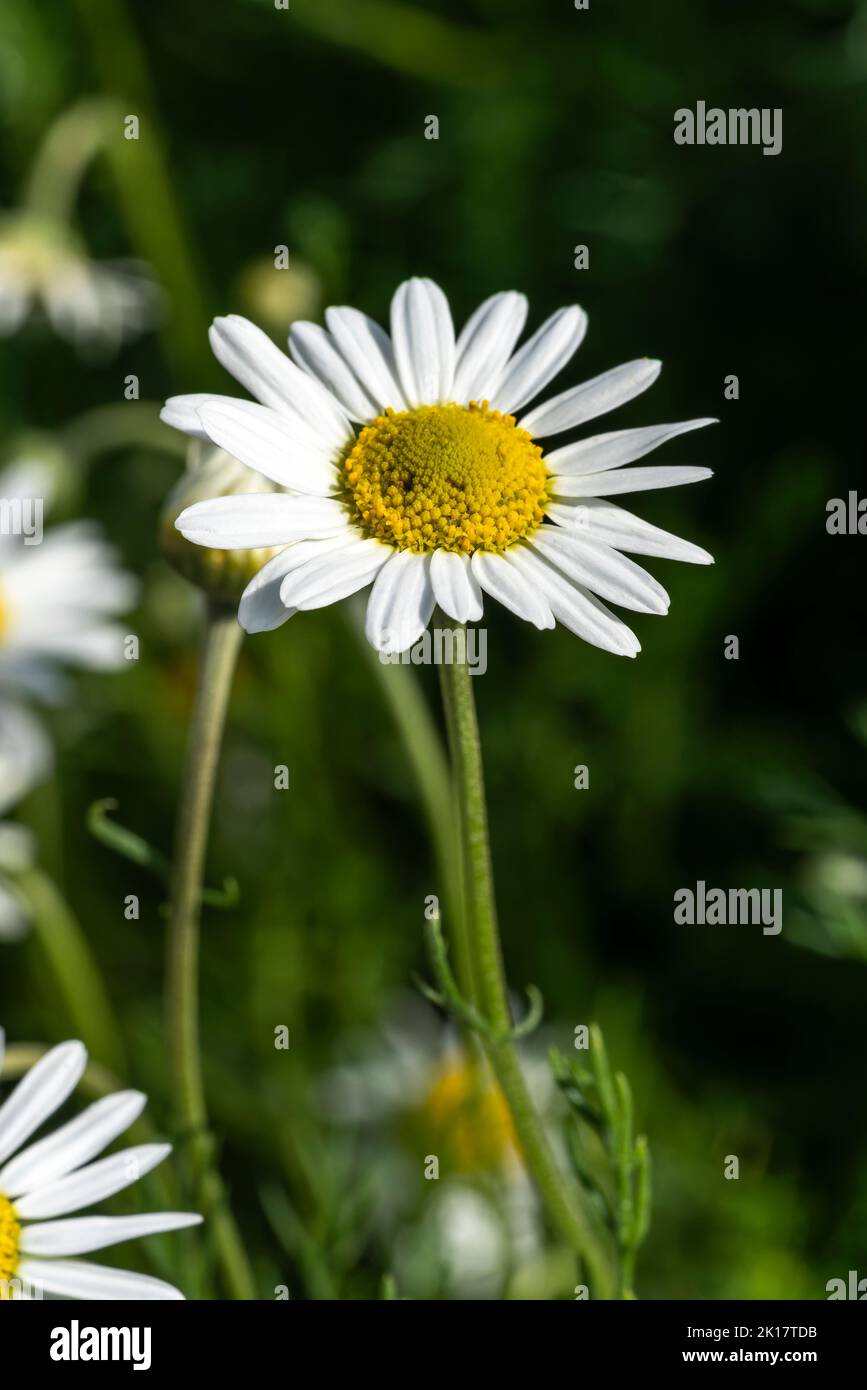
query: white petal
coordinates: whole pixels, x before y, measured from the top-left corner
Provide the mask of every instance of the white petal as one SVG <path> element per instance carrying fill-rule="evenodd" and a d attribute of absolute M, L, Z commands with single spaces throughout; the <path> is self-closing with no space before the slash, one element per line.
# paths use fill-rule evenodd
<path fill-rule="evenodd" d="M 364 388 L 382 409 L 389 407 L 402 412 L 408 406 L 398 381 L 393 348 L 389 337 L 379 324 L 358 310 L 347 305 L 327 308 L 325 315 L 327 325 L 343 357 Z"/>
<path fill-rule="evenodd" d="M 597 497 L 683 485 L 702 480 L 712 476 L 712 470 L 704 467 L 684 465 L 652 465 L 644 467 L 632 467 L 574 477 L 559 477 L 553 480 L 552 493 L 556 498 L 590 496 Z"/>
<path fill-rule="evenodd" d="M 555 476 L 562 474 L 575 475 L 607 471 L 632 463 L 676 436 L 718 422 L 713 419 L 698 419 L 680 423 L 639 428 L 601 434 L 556 450 L 545 456 L 545 463 L 550 473 Z"/>
<path fill-rule="evenodd" d="M 454 401 L 461 404 L 488 399 L 523 329 L 527 317 L 528 301 L 523 294 L 511 291 L 496 294 L 484 301 L 469 318 L 457 341 L 453 394 Z"/>
<path fill-rule="evenodd" d="M 146 1103 L 144 1094 L 134 1091 L 125 1091 L 108 1096 L 94 1103 L 78 1116 L 48 1136 L 16 1154 L 0 1171 L 0 1190 L 11 1198 L 44 1186 L 89 1161 L 129 1127 L 140 1115 Z"/>
<path fill-rule="evenodd" d="M 290 353 L 298 365 L 324 384 L 336 398 L 351 419 L 358 421 L 368 421 L 379 413 L 380 401 L 361 384 L 329 333 L 319 325 L 300 320 L 291 326 L 289 338 Z"/>
<path fill-rule="evenodd" d="M 668 611 L 670 600 L 664 588 L 642 568 L 609 546 L 585 536 L 570 535 L 557 526 L 542 526 L 529 539 L 529 544 L 551 564 L 573 581 L 609 601 L 635 611 L 662 614 Z"/>
<path fill-rule="evenodd" d="M 175 526 L 188 539 L 198 544 L 220 549 L 255 549 L 289 544 L 293 541 L 332 535 L 347 530 L 348 522 L 343 505 L 336 500 L 275 493 L 271 494 L 247 494 L 215 498 L 186 508 L 176 519 Z"/>
<path fill-rule="evenodd" d="M 0 1162 L 12 1154 L 71 1094 L 84 1071 L 88 1054 L 80 1041 L 70 1041 L 53 1048 L 36 1063 L 23 1078 L 0 1109 Z"/>
<path fill-rule="evenodd" d="M 478 621 L 483 615 L 483 601 L 480 587 L 472 571 L 469 556 L 437 549 L 431 557 L 430 578 L 436 602 L 445 614 L 459 622 Z"/>
<path fill-rule="evenodd" d="M 536 585 L 545 596 L 558 622 L 590 644 L 619 655 L 634 657 L 641 648 L 638 640 L 628 627 L 599 600 L 586 590 L 574 584 L 526 546 L 517 545 L 510 552 L 515 566 L 524 576 L 528 585 Z"/>
<path fill-rule="evenodd" d="M 402 550 L 393 555 L 379 573 L 371 591 L 366 614 L 366 636 L 371 645 L 379 652 L 400 653 L 410 647 L 425 631 L 433 611 L 434 597 L 430 579 L 430 557 Z"/>
<path fill-rule="evenodd" d="M 280 411 L 286 408 L 300 416 L 314 436 L 328 448 L 339 448 L 352 434 L 345 412 L 327 389 L 295 365 L 271 340 L 267 335 L 243 317 L 231 315 L 215 319 L 209 334 L 212 350 L 223 366 L 260 402 Z"/>
<path fill-rule="evenodd" d="M 606 500 L 589 498 L 582 501 L 551 503 L 546 514 L 561 527 L 587 534 L 619 550 L 673 559 L 690 563 L 713 564 L 713 557 L 706 550 L 675 535 L 659 528 Z"/>
<path fill-rule="evenodd" d="M 281 598 L 286 606 L 298 610 L 309 610 L 323 607 L 347 597 L 368 585 L 394 552 L 390 547 L 375 539 L 364 539 L 351 532 L 342 545 L 308 558 L 284 578 L 281 587 Z"/>
<path fill-rule="evenodd" d="M 490 406 L 509 415 L 534 397 L 568 362 L 582 341 L 587 328 L 587 316 L 579 306 L 574 305 L 556 311 L 519 350 L 509 361 L 490 399 Z"/>
<path fill-rule="evenodd" d="M 160 413 L 160 419 L 168 425 L 190 436 L 204 440 L 208 439 L 198 412 L 203 405 L 233 403 L 237 398 L 211 393 L 193 393 L 174 396 L 167 399 Z"/>
<path fill-rule="evenodd" d="M 645 358 L 623 364 L 541 403 L 520 420 L 520 425 L 534 436 L 539 437 L 560 433 L 603 415 L 636 397 L 651 386 L 661 372 L 662 362 Z"/>
<path fill-rule="evenodd" d="M 26 1221 L 61 1216 L 93 1205 L 133 1184 L 164 1160 L 172 1150 L 170 1144 L 144 1144 L 125 1150 L 82 1168 L 54 1182 L 30 1192 L 15 1203 L 16 1215 Z"/>
<path fill-rule="evenodd" d="M 280 597 L 280 587 L 285 576 L 289 550 L 295 547 L 288 547 L 263 566 L 245 588 L 239 604 L 238 619 L 240 626 L 249 634 L 275 630 L 290 618 L 296 610 L 286 608 Z M 313 542 L 297 542 L 298 545 L 314 544 Z M 316 544 L 327 544 L 325 540 Z"/>
<path fill-rule="evenodd" d="M 278 412 L 252 402 L 229 401 L 221 404 L 205 404 L 199 412 L 203 427 L 209 439 L 241 462 L 283 487 L 305 494 L 321 496 L 334 491 L 337 481 L 337 472 L 326 451 L 313 442 L 308 434 L 293 430 L 292 424 Z"/>
<path fill-rule="evenodd" d="M 26 1284 L 66 1298 L 95 1301 L 128 1301 L 183 1300 L 184 1295 L 170 1284 L 150 1276 L 96 1265 L 85 1261 L 25 1259 L 20 1262 L 15 1275 Z"/>
<path fill-rule="evenodd" d="M 238 616 L 240 624 L 248 633 L 275 630 L 299 610 L 283 603 L 280 593 L 284 578 L 315 557 L 344 549 L 353 538 L 349 533 L 318 540 L 303 540 L 294 543 L 264 565 L 246 588 L 241 599 Z"/>
<path fill-rule="evenodd" d="M 106 1248 L 126 1241 L 201 1224 L 202 1217 L 198 1214 L 166 1212 L 156 1214 L 119 1217 L 96 1216 L 25 1225 L 21 1230 L 20 1249 L 26 1255 L 58 1257 L 79 1255 Z"/>
<path fill-rule="evenodd" d="M 539 629 L 550 629 L 556 624 L 550 605 L 537 586 L 529 585 L 515 566 L 511 563 L 510 552 L 500 555 L 476 550 L 471 561 L 473 574 L 484 591 L 519 617 L 534 624 Z"/>
<path fill-rule="evenodd" d="M 434 404 L 451 399 L 455 364 L 455 336 L 448 300 L 442 290 L 431 279 L 415 277 L 400 285 L 393 296 L 391 308 L 391 334 L 397 368 L 404 395 L 409 405 Z"/>
<path fill-rule="evenodd" d="M 66 631 L 71 619 L 79 620 L 82 614 L 120 612 L 136 599 L 138 582 L 118 568 L 116 551 L 102 539 L 99 528 L 88 522 L 79 521 L 51 528 L 37 547 L 14 547 L 4 572 L 4 595 L 12 616 L 21 616 L 21 605 L 28 606 L 27 623 L 31 633 L 38 623 L 40 632 L 45 626 Z M 64 610 L 58 623 L 58 608 Z"/>
<path fill-rule="evenodd" d="M 91 669 L 107 671 L 121 668 L 125 665 L 124 642 L 128 635 L 127 629 L 118 625 L 97 624 L 76 628 L 72 626 L 65 632 L 43 632 L 39 634 L 38 643 L 39 655 L 44 657 L 50 654 L 56 659 Z M 75 618 L 67 612 L 67 617 L 71 625 Z M 59 615 L 63 610 L 58 602 L 56 611 Z"/>
<path fill-rule="evenodd" d="M 23 705 L 0 699 L 0 816 L 20 800 L 49 773 L 53 760 L 51 743 L 42 725 Z M 4 575 L 4 595 L 7 611 L 13 608 L 14 602 L 10 597 Z M 56 579 L 51 587 L 56 591 Z"/>

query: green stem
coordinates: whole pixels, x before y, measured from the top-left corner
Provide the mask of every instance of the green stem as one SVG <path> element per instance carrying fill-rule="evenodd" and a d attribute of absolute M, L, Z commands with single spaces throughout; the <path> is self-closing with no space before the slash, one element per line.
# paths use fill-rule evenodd
<path fill-rule="evenodd" d="M 46 958 L 72 1022 L 91 1056 L 116 1071 L 124 1072 L 124 1059 L 119 1026 L 86 936 L 62 895 L 50 877 L 37 867 L 31 867 L 16 875 L 15 882 L 32 912 L 35 939 Z"/>
<path fill-rule="evenodd" d="M 243 635 L 234 611 L 209 603 L 207 613 L 194 713 L 188 744 L 176 838 L 168 944 L 167 987 L 170 1062 L 176 1115 L 191 1163 L 193 1179 L 213 1231 L 216 1250 L 228 1288 L 236 1299 L 256 1298 L 252 1272 L 212 1158 L 199 1037 L 199 977 L 200 905 L 208 835 L 218 762 L 232 680 Z"/>
<path fill-rule="evenodd" d="M 157 402 L 143 401 L 130 401 L 118 404 L 97 406 L 78 416 L 59 433 L 63 444 L 78 465 L 84 467 L 101 453 L 122 448 L 126 449 L 137 447 L 157 450 L 184 458 L 188 443 L 178 432 L 159 421 L 160 406 Z"/>
<path fill-rule="evenodd" d="M 76 0 L 76 9 L 88 39 L 96 72 L 108 100 L 114 105 L 113 136 L 105 146 L 126 224 L 135 252 L 151 265 L 172 309 L 161 330 L 163 349 L 174 370 L 184 378 L 191 372 L 206 380 L 215 371 L 207 343 L 208 308 L 202 280 L 202 257 L 197 254 L 187 228 L 184 213 L 177 200 L 147 57 L 135 26 L 122 0 Z M 139 139 L 125 139 L 123 123 L 127 115 L 138 115 L 140 123 Z"/>
<path fill-rule="evenodd" d="M 440 736 L 412 667 L 382 662 L 356 625 L 352 629 L 357 635 L 381 689 L 414 774 L 421 798 L 445 899 L 445 918 L 449 923 L 454 949 L 456 973 L 461 990 L 471 1000 L 474 996 L 471 955 L 465 922 L 460 839 L 457 830 L 456 804 L 448 763 Z"/>
<path fill-rule="evenodd" d="M 39 149 L 31 169 L 22 201 L 27 210 L 39 218 L 71 224 L 81 181 L 91 161 L 106 144 L 111 132 L 111 104 L 101 99 L 90 99 L 80 102 L 62 114 L 49 129 Z"/>
<path fill-rule="evenodd" d="M 621 1255 L 620 1266 L 620 1272 L 618 1282 L 618 1299 L 628 1301 L 635 1298 L 634 1289 L 636 1259 L 637 1251 L 631 1247 L 624 1250 Z"/>
<path fill-rule="evenodd" d="M 457 790 L 464 861 L 464 889 L 477 1004 L 496 1036 L 505 1037 L 512 1028 L 497 920 L 480 741 L 470 671 L 464 662 L 440 666 L 441 686 L 452 748 L 453 771 Z M 486 1051 L 507 1102 L 528 1168 L 553 1225 L 586 1262 L 597 1298 L 611 1298 L 615 1290 L 611 1255 L 603 1230 L 577 1183 L 569 1193 L 539 1117 L 534 1107 L 514 1042 L 485 1040 Z"/>

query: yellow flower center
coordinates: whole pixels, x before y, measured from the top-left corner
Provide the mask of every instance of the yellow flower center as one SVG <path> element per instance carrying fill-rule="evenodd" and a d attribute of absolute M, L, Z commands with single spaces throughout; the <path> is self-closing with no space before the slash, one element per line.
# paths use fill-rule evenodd
<path fill-rule="evenodd" d="M 455 1167 L 466 1174 L 498 1169 L 509 1156 L 517 1153 L 517 1145 L 510 1113 L 499 1089 L 485 1069 L 475 1061 L 462 1056 L 451 1060 L 439 1071 L 423 1103 L 421 1117 L 425 1130 L 437 1136 L 443 1135 Z"/>
<path fill-rule="evenodd" d="M 11 1202 L 0 1193 L 0 1300 L 11 1298 L 11 1291 L 8 1286 L 13 1277 L 18 1266 L 20 1228 Z"/>
<path fill-rule="evenodd" d="M 10 625 L 10 618 L 9 607 L 4 598 L 2 586 L 0 586 L 0 642 L 1 644 Z"/>
<path fill-rule="evenodd" d="M 477 550 L 501 552 L 542 524 L 548 493 L 548 477 L 539 448 L 513 418 L 474 402 L 468 407 L 451 404 L 419 407 L 402 413 L 389 409 L 363 429 L 344 457 L 344 498 L 363 534 L 408 551 L 427 552 L 437 549 L 467 553 Z"/>

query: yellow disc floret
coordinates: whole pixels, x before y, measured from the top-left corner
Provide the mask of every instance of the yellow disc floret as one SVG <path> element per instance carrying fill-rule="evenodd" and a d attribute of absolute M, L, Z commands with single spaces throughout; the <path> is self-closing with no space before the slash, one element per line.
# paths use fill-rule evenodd
<path fill-rule="evenodd" d="M 364 428 L 344 456 L 344 497 L 357 526 L 367 535 L 403 549 L 421 553 L 441 549 L 468 554 L 476 550 L 500 552 L 537 528 L 542 522 L 548 496 L 548 477 L 539 448 L 513 418 L 474 402 L 468 407 L 452 404 L 424 406 L 400 413 L 389 409 Z"/>
<path fill-rule="evenodd" d="M 12 1204 L 0 1193 L 0 1300 L 11 1298 L 10 1282 L 14 1279 L 19 1257 L 19 1236 L 20 1228 Z"/>

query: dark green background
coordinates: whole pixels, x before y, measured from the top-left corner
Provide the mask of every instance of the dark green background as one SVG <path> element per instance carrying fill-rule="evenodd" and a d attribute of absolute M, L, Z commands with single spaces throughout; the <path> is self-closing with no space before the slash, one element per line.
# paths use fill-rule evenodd
<path fill-rule="evenodd" d="M 633 664 L 586 647 L 563 630 L 542 635 L 490 606 L 488 674 L 477 682 L 509 979 L 538 982 L 563 1047 L 576 1024 L 595 1018 L 632 1083 L 657 1166 L 654 1222 L 636 1285 L 642 1297 L 823 1297 L 826 1280 L 866 1266 L 867 1138 L 864 1098 L 865 943 L 834 947 L 833 912 L 815 913 L 806 889 L 817 849 L 864 850 L 863 538 L 826 534 L 825 501 L 858 486 L 863 451 L 867 5 L 826 0 L 617 3 L 528 0 L 291 0 L 287 13 L 266 2 L 5 0 L 0 32 L 4 204 L 13 205 L 41 133 L 77 97 L 109 91 L 162 153 L 167 186 L 140 169 L 126 185 L 97 161 L 80 200 L 81 223 L 95 256 L 143 255 L 170 293 L 171 319 L 108 363 L 82 363 L 38 326 L 0 346 L 0 428 L 11 450 L 22 429 L 56 430 L 90 407 L 121 400 L 124 375 L 138 373 L 146 399 L 229 384 L 206 350 L 211 312 L 258 313 L 248 269 L 280 243 L 319 277 L 322 303 L 352 302 L 382 320 L 399 279 L 427 273 L 446 289 L 459 322 L 487 294 L 514 286 L 531 297 L 531 324 L 576 298 L 589 313 L 590 330 L 563 386 L 645 353 L 665 360 L 660 382 L 603 428 L 718 414 L 719 427 L 668 445 L 663 461 L 711 464 L 716 477 L 699 487 L 624 499 L 642 515 L 711 549 L 714 569 L 648 562 L 673 595 L 668 619 L 635 618 L 644 651 Z M 282 1252 L 261 1211 L 261 1188 L 284 1187 L 326 1253 L 342 1220 L 299 1174 L 307 1154 L 344 1145 L 313 1121 L 312 1079 L 340 1050 L 346 1029 L 375 1025 L 421 963 L 421 900 L 436 884 L 415 787 L 370 667 L 335 609 L 247 642 L 233 702 L 210 873 L 240 878 L 242 908 L 206 920 L 204 1039 L 214 1120 L 234 1198 L 263 1277 L 314 1294 L 298 1251 Z M 138 618 L 144 656 L 134 672 L 78 680 L 76 704 L 50 717 L 62 753 L 59 774 L 24 810 L 90 938 L 124 1022 L 132 1077 L 149 1091 L 158 1123 L 167 1124 L 159 887 L 90 839 L 83 818 L 92 799 L 117 796 L 125 823 L 167 847 L 194 673 L 194 628 L 187 598 L 155 551 L 156 514 L 178 467 L 167 453 L 142 447 L 104 453 L 83 476 L 76 509 L 100 519 L 146 587 Z M 672 923 L 672 894 L 702 877 L 709 885 L 783 887 L 786 919 L 779 939 L 752 927 L 684 928 Z M 672 140 L 674 110 L 696 103 L 783 108 L 783 154 L 769 159 L 757 147 L 679 148 Z M 2 1012 L 10 1038 L 55 1041 L 70 1032 L 33 942 L 2 951 Z M 370 1295 L 390 1257 L 375 1232 L 333 1260 L 340 1297 Z M 377 1148 L 346 1160 L 349 1186 L 362 1190 Z M 184 235 L 175 245 L 158 215 L 168 186 Z M 290 765 L 291 792 L 270 791 L 274 764 Z M 123 921 L 126 893 L 142 895 L 142 921 Z M 290 1056 L 272 1050 L 275 1024 L 290 1026 Z M 741 1156 L 740 1182 L 722 1180 L 726 1154 Z M 590 791 L 574 791 L 572 768 L 589 764 Z M 590 270 L 573 269 L 575 244 L 590 246 Z M 439 116 L 439 142 L 422 138 L 426 115 Z M 722 399 L 728 373 L 739 376 L 740 400 Z M 726 635 L 740 637 L 740 660 L 723 659 Z M 433 704 L 433 672 L 420 673 Z"/>

